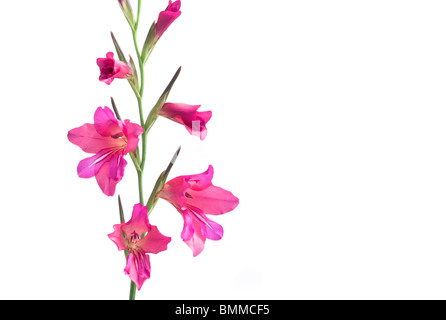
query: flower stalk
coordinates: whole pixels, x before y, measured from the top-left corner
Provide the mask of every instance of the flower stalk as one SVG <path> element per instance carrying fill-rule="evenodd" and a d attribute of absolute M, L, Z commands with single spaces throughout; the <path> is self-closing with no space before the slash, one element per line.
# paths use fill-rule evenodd
<path fill-rule="evenodd" d="M 206 240 L 219 240 L 223 235 L 223 227 L 210 219 L 207 215 L 219 215 L 233 210 L 238 204 L 238 199 L 230 192 L 212 184 L 214 170 L 211 165 L 204 173 L 177 177 L 169 181 L 167 179 L 182 147 L 177 149 L 166 169 L 162 171 L 154 185 L 149 197 L 145 198 L 143 185 L 147 154 L 147 135 L 159 116 L 166 118 L 185 127 L 189 133 L 204 140 L 207 134 L 207 123 L 212 115 L 212 111 L 197 111 L 202 106 L 197 104 L 173 103 L 167 101 L 169 94 L 181 71 L 180 66 L 164 91 L 146 116 L 143 102 L 145 78 L 144 66 L 158 41 L 168 28 L 181 14 L 181 0 L 169 1 L 166 9 L 160 12 L 157 21 L 153 22 L 142 47 L 138 43 L 137 37 L 141 11 L 141 0 L 138 0 L 138 7 L 135 15 L 129 0 L 117 0 L 131 30 L 136 59 L 129 55 L 127 59 L 114 34 L 111 35 L 117 58 L 113 52 L 107 52 L 106 57 L 97 58 L 96 62 L 100 70 L 99 80 L 109 86 L 115 79 L 126 79 L 134 92 L 138 106 L 139 124 L 122 118 L 113 97 L 111 97 L 112 110 L 106 106 L 96 108 L 93 123 L 87 123 L 68 132 L 67 139 L 85 152 L 93 155 L 79 162 L 77 173 L 80 178 L 95 178 L 103 194 L 113 197 L 118 183 L 122 180 L 127 163 L 125 156 L 129 156 L 137 172 L 139 203 L 134 205 L 131 219 L 126 222 L 120 194 L 118 195 L 119 217 L 120 223 L 113 226 L 114 231 L 107 236 L 124 252 L 126 262 L 124 272 L 130 279 L 129 300 L 135 300 L 136 293 L 151 275 L 150 254 L 156 254 L 166 250 L 171 238 L 163 235 L 156 226 L 149 224 L 149 216 L 160 198 L 173 205 L 184 219 L 183 230 L 180 237 L 191 249 L 194 257 L 202 252 Z"/>
<path fill-rule="evenodd" d="M 137 56 L 139 67 L 139 77 L 138 81 L 140 85 L 139 89 L 136 95 L 136 97 L 138 104 L 139 113 L 141 126 L 144 126 L 144 119 L 143 106 L 142 102 L 144 89 L 144 66 L 142 62 L 141 56 L 138 45 L 137 38 L 137 32 L 139 23 L 141 8 L 141 0 L 138 0 L 137 16 L 136 21 L 132 29 L 132 33 L 133 41 L 135 49 Z M 147 130 L 144 129 L 141 138 L 142 144 L 141 159 L 139 163 L 135 161 L 134 162 L 138 177 L 138 184 L 139 200 L 142 205 L 144 204 L 143 177 L 145 162 L 146 158 L 147 138 Z M 136 285 L 131 279 L 129 298 L 129 300 L 135 300 L 136 290 Z"/>

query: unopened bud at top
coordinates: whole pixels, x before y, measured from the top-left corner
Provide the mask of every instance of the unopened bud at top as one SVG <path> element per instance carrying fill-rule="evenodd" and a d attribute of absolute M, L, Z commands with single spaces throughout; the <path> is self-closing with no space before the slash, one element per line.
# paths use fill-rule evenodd
<path fill-rule="evenodd" d="M 181 14 L 180 7 L 181 9 L 181 1 L 179 0 L 173 2 L 169 0 L 169 4 L 166 10 L 160 12 L 158 19 L 155 26 L 155 36 L 158 40 L 162 35 L 168 28 Z"/>
<path fill-rule="evenodd" d="M 128 22 L 132 28 L 134 28 L 135 22 L 132 9 L 129 1 L 127 0 L 118 0 L 118 2 Z"/>
<path fill-rule="evenodd" d="M 179 0 L 173 2 L 170 0 L 166 10 L 160 12 L 157 21 L 153 23 L 146 38 L 141 54 L 144 63 L 146 62 L 150 54 L 158 40 L 169 27 L 181 14 L 180 7 L 181 9 L 181 1 Z"/>

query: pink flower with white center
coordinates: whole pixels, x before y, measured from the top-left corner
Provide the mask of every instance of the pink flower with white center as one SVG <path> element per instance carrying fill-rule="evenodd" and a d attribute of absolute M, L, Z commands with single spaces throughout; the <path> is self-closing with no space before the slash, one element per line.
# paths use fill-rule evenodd
<path fill-rule="evenodd" d="M 137 286 L 137 289 L 140 290 L 145 280 L 150 278 L 151 267 L 148 253 L 156 254 L 167 249 L 167 245 L 172 239 L 165 236 L 160 233 L 157 227 L 150 224 L 147 215 L 147 207 L 137 204 L 133 208 L 132 217 L 128 222 L 114 225 L 114 232 L 107 235 L 117 246 L 119 250 L 128 250 L 127 262 L 124 271 Z"/>
<path fill-rule="evenodd" d="M 68 132 L 68 137 L 69 141 L 78 146 L 85 152 L 96 154 L 93 156 L 85 159 L 80 162 L 77 168 L 78 176 L 82 178 L 90 178 L 95 176 L 97 182 L 103 193 L 109 196 L 113 196 L 118 182 L 122 180 L 127 162 L 124 158 L 126 154 L 135 150 L 139 142 L 139 135 L 143 133 L 143 129 L 140 125 L 133 123 L 128 120 L 123 121 L 116 119 L 114 113 L 107 107 L 98 107 L 94 115 L 94 124 L 87 123 Z"/>
<path fill-rule="evenodd" d="M 168 181 L 164 186 L 162 190 L 158 193 L 158 197 L 166 200 L 173 205 L 182 216 L 184 220 L 184 224 L 181 236 L 183 240 L 192 250 L 194 257 L 203 251 L 204 245 L 206 239 L 219 240 L 223 237 L 223 228 L 217 223 L 209 219 L 206 215 L 219 215 L 231 211 L 238 206 L 240 200 L 230 192 L 212 184 L 214 169 L 210 164 L 207 171 L 200 174 L 180 176 Z"/>
<path fill-rule="evenodd" d="M 125 63 L 121 61 L 114 59 L 114 52 L 109 52 L 106 54 L 106 58 L 97 58 L 97 64 L 100 69 L 100 73 L 99 80 L 109 85 L 110 85 L 115 78 L 125 78 L 129 75 L 132 75 L 132 72 L 129 66 Z"/>
<path fill-rule="evenodd" d="M 181 1 L 179 0 L 173 2 L 170 0 L 167 9 L 159 13 L 159 16 L 155 26 L 155 43 L 168 28 L 181 14 L 180 7 L 181 9 Z"/>
<path fill-rule="evenodd" d="M 159 115 L 183 125 L 192 135 L 200 137 L 201 140 L 204 140 L 207 134 L 207 130 L 206 125 L 212 116 L 212 111 L 206 111 L 200 112 L 196 110 L 201 106 L 199 105 L 191 105 L 180 103 L 165 103 L 158 112 Z"/>

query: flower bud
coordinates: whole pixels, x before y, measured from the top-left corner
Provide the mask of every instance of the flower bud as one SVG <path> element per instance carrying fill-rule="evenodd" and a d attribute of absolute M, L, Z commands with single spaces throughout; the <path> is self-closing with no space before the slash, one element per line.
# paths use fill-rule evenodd
<path fill-rule="evenodd" d="M 127 0 L 118 0 L 118 2 L 121 8 L 123 13 L 131 27 L 134 28 L 135 22 L 133 12 L 129 1 Z"/>
<path fill-rule="evenodd" d="M 181 1 L 179 0 L 173 2 L 170 0 L 166 10 L 160 12 L 157 21 L 153 23 L 149 31 L 144 44 L 142 51 L 142 58 L 144 63 L 146 62 L 151 52 L 159 39 L 162 35 L 168 28 L 181 14 L 180 8 L 181 6 Z"/>
<path fill-rule="evenodd" d="M 169 0 L 169 4 L 167 8 L 159 14 L 158 20 L 155 27 L 155 39 L 159 39 L 162 35 L 168 28 L 181 14 L 180 7 L 181 9 L 181 1 L 179 0 L 173 2 Z"/>

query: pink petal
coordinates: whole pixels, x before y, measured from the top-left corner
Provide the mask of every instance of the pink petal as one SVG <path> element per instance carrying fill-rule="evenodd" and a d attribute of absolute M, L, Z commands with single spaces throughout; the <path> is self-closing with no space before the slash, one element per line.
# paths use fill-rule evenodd
<path fill-rule="evenodd" d="M 212 115 L 212 111 L 206 111 L 204 112 L 198 112 L 195 116 L 190 122 L 186 122 L 186 128 L 192 135 L 197 136 L 202 140 L 206 139 L 207 134 L 207 130 L 206 125 L 207 123 L 210 119 Z"/>
<path fill-rule="evenodd" d="M 203 212 L 203 211 L 196 207 L 188 206 L 188 212 L 191 216 L 191 217 L 194 222 L 194 229 L 197 233 L 197 227 L 196 229 L 197 222 L 200 227 L 201 233 L 205 238 L 213 240 L 220 240 L 223 235 L 223 230 L 222 226 L 215 222 L 209 219 Z"/>
<path fill-rule="evenodd" d="M 97 132 L 101 135 L 105 137 L 118 137 L 124 135 L 122 128 L 122 124 L 115 116 L 113 112 L 107 107 L 102 108 L 98 107 L 95 112 L 94 117 L 94 125 Z M 123 142 L 120 143 L 123 144 Z"/>
<path fill-rule="evenodd" d="M 171 239 L 170 237 L 167 237 L 161 234 L 157 227 L 152 225 L 150 229 L 144 238 L 143 238 L 138 242 L 138 246 L 143 249 L 143 252 L 156 254 L 163 251 L 167 250 L 167 246 Z"/>
<path fill-rule="evenodd" d="M 105 78 L 101 75 L 99 78 L 99 80 L 107 84 L 108 85 L 109 85 L 113 82 L 114 78 L 112 77 Z"/>
<path fill-rule="evenodd" d="M 204 246 L 206 239 L 201 233 L 200 227 L 197 224 L 196 228 L 196 232 L 187 240 L 182 240 L 192 249 L 193 255 L 194 258 L 204 250 Z"/>
<path fill-rule="evenodd" d="M 183 229 L 181 233 L 181 238 L 185 241 L 186 241 L 190 240 L 193 236 L 195 232 L 194 223 L 194 221 L 191 216 L 188 212 L 187 210 L 179 210 L 182 216 L 184 221 L 183 225 Z M 200 230 L 201 229 L 197 223 L 198 228 L 196 229 Z"/>
<path fill-rule="evenodd" d="M 129 66 L 123 62 L 121 61 L 116 60 L 115 62 L 114 71 L 114 78 L 126 78 L 127 76 L 132 74 L 132 72 Z"/>
<path fill-rule="evenodd" d="M 160 38 L 162 35 L 175 20 L 181 15 L 181 11 L 179 11 L 181 4 L 180 0 L 175 2 L 176 3 L 171 4 L 167 10 L 160 12 L 158 19 L 155 26 L 155 34 L 157 38 Z M 171 11 L 168 9 L 172 9 L 176 11 Z"/>
<path fill-rule="evenodd" d="M 102 151 L 93 156 L 80 161 L 77 168 L 78 176 L 82 178 L 90 178 L 96 175 L 102 165 L 106 162 L 107 162 L 111 154 L 108 150 L 102 150 Z"/>
<path fill-rule="evenodd" d="M 181 103 L 172 103 L 166 102 L 161 108 L 159 112 L 160 115 L 168 117 L 174 117 L 179 114 L 194 114 L 200 106 L 201 105 L 192 105 Z"/>
<path fill-rule="evenodd" d="M 113 67 L 115 61 L 108 58 L 97 58 L 96 61 L 97 64 L 100 69 L 104 68 L 105 67 Z"/>
<path fill-rule="evenodd" d="M 139 237 L 150 230 L 150 226 L 147 215 L 147 207 L 139 203 L 134 205 L 131 219 L 123 226 L 123 230 L 127 237 L 130 237 L 133 232 L 137 233 Z"/>
<path fill-rule="evenodd" d="M 180 0 L 176 1 L 173 3 L 171 3 L 171 0 L 169 0 L 169 4 L 168 9 L 169 11 L 176 12 L 180 10 L 181 6 L 181 2 Z"/>
<path fill-rule="evenodd" d="M 127 258 L 127 264 L 124 270 L 125 273 L 129 275 L 130 279 L 137 285 L 137 289 L 140 290 L 145 280 L 150 278 L 150 274 L 151 268 L 150 263 L 149 256 L 141 252 L 135 251 L 130 251 L 130 252 Z"/>
<path fill-rule="evenodd" d="M 110 137 L 105 137 L 99 134 L 96 130 L 95 125 L 87 123 L 80 127 L 73 129 L 69 131 L 67 136 L 69 141 L 78 146 L 85 152 L 90 153 L 96 153 L 104 149 L 116 148 L 117 144 L 117 140 Z"/>
<path fill-rule="evenodd" d="M 97 182 L 103 193 L 109 196 L 113 196 L 114 195 L 117 183 L 121 181 L 125 166 L 128 164 L 122 157 L 122 153 L 118 153 L 113 155 L 103 163 L 95 175 Z"/>
<path fill-rule="evenodd" d="M 211 184 L 212 186 L 212 181 L 214 173 L 213 165 L 209 165 L 208 169 L 204 172 L 199 174 L 193 175 L 184 176 L 185 180 L 192 186 L 190 188 L 193 190 L 197 190 L 199 191 L 208 188 Z"/>
<path fill-rule="evenodd" d="M 117 245 L 118 249 L 119 250 L 123 250 L 128 249 L 126 242 L 126 240 L 123 236 L 122 231 L 122 225 L 124 224 L 117 224 L 113 226 L 114 232 L 108 234 L 109 239 L 111 240 Z"/>
<path fill-rule="evenodd" d="M 188 192 L 191 197 L 187 199 L 189 205 L 200 208 L 204 213 L 214 215 L 219 215 L 231 211 L 237 207 L 239 203 L 239 199 L 230 192 L 222 188 L 212 185 L 207 188 L 199 191 L 189 190 Z"/>
<path fill-rule="evenodd" d="M 126 135 L 127 139 L 127 146 L 125 150 L 124 149 L 124 154 L 126 154 L 133 151 L 137 148 L 139 141 L 139 135 L 141 135 L 144 131 L 144 130 L 139 124 L 133 123 L 128 120 L 124 120 L 124 134 Z"/>
<path fill-rule="evenodd" d="M 110 158 L 109 175 L 112 179 L 121 181 L 122 177 L 123 179 L 125 166 L 127 165 L 127 162 L 123 157 L 122 151 L 118 153 L 116 153 Z"/>
<path fill-rule="evenodd" d="M 179 176 L 167 182 L 164 186 L 162 190 L 158 193 L 158 197 L 165 199 L 173 205 L 181 212 L 181 209 L 187 204 L 187 199 L 185 195 L 186 191 L 190 188 L 190 185 L 183 176 Z"/>
<path fill-rule="evenodd" d="M 206 125 L 212 116 L 212 112 L 210 111 L 198 112 L 197 110 L 201 105 L 191 105 L 179 103 L 165 103 L 162 107 L 158 113 L 160 115 L 178 123 L 184 125 L 188 132 L 195 136 L 199 136 L 201 140 L 204 140 L 207 134 L 207 130 Z"/>

